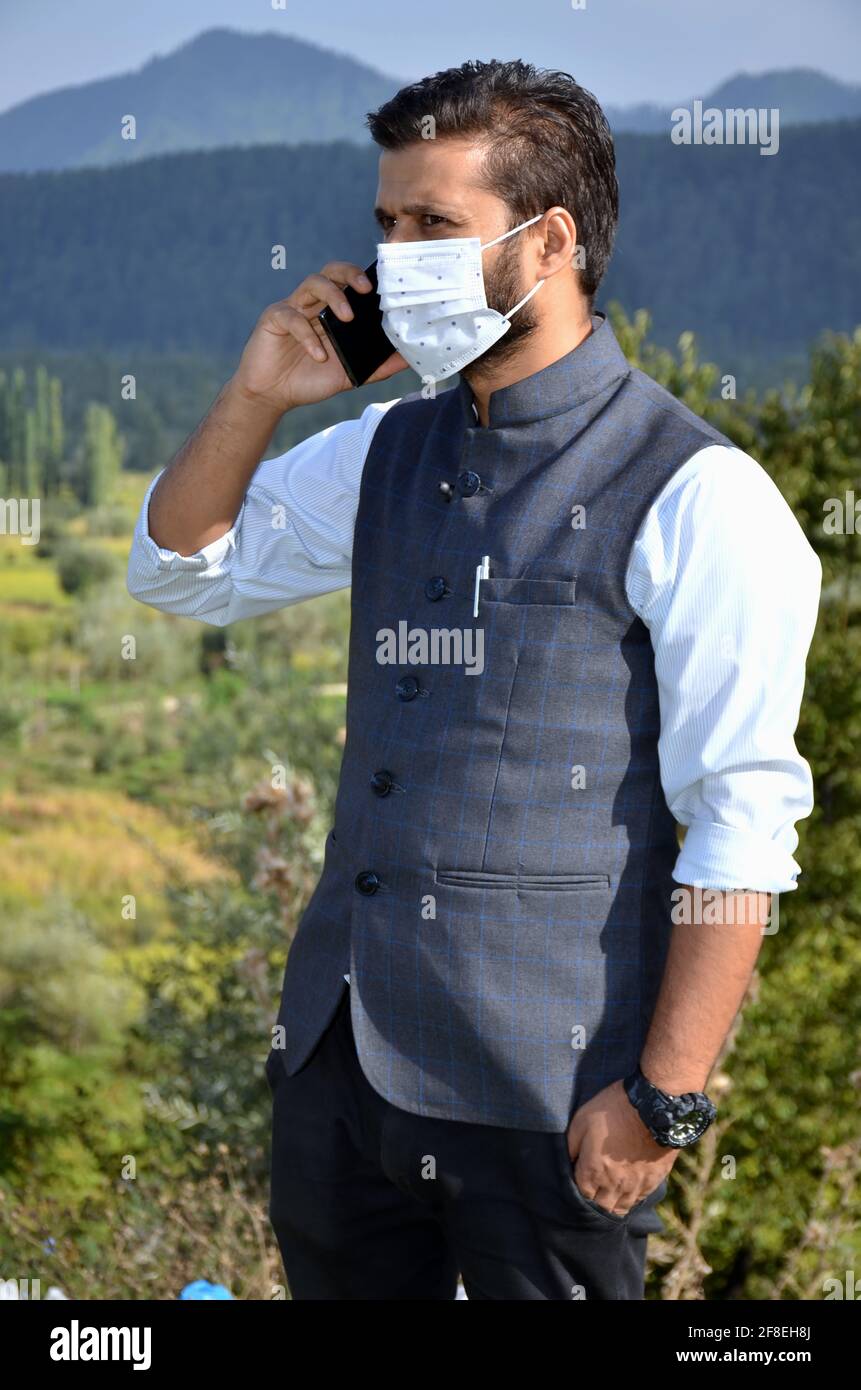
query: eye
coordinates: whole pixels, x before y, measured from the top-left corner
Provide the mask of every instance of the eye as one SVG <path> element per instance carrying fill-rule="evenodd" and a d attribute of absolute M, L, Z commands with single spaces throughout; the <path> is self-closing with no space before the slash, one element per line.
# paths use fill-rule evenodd
<path fill-rule="evenodd" d="M 424 226 L 435 226 L 447 221 L 449 220 L 441 215 L 427 214 L 423 214 L 421 220 Z"/>

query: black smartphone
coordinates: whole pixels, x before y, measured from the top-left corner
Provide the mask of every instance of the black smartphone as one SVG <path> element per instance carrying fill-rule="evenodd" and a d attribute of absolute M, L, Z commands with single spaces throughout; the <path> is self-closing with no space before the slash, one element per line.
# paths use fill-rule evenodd
<path fill-rule="evenodd" d="M 376 261 L 364 270 L 374 288 L 370 292 L 360 293 L 348 286 L 343 290 L 355 316 L 349 321 L 342 320 L 327 306 L 318 316 L 353 386 L 360 386 L 396 351 L 382 328 L 382 317 L 377 290 Z"/>

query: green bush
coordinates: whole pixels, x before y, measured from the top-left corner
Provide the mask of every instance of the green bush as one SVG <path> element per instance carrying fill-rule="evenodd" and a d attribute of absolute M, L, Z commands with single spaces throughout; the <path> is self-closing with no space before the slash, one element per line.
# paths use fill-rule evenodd
<path fill-rule="evenodd" d="M 109 579 L 117 568 L 115 560 L 107 551 L 89 546 L 75 540 L 64 540 L 55 548 L 55 563 L 60 585 L 68 595 L 79 594 Z"/>
<path fill-rule="evenodd" d="M 87 532 L 89 536 L 113 538 L 130 536 L 137 517 L 126 508 L 115 504 L 111 505 L 106 504 L 92 510 L 87 516 Z"/>

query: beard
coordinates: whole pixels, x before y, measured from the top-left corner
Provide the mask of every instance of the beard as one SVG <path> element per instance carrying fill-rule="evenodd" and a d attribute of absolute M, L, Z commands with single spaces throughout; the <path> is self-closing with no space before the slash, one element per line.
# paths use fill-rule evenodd
<path fill-rule="evenodd" d="M 535 332 L 539 324 L 531 300 L 517 312 L 504 336 L 461 370 L 460 374 L 466 381 L 483 376 L 488 367 L 495 368 L 516 356 L 525 340 Z M 515 239 L 504 245 L 493 270 L 485 275 L 485 289 L 488 306 L 504 315 L 529 292 L 522 285 L 518 256 L 518 248 Z"/>

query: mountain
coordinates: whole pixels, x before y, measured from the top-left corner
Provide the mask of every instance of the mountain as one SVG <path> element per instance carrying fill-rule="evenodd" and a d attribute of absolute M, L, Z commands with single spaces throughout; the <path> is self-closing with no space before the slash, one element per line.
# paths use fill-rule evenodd
<path fill-rule="evenodd" d="M 800 68 L 752 75 L 743 72 L 729 79 L 710 92 L 701 95 L 703 106 L 721 109 L 778 109 L 781 127 L 861 117 L 861 86 L 846 84 L 814 70 Z M 672 106 L 648 103 L 625 107 L 606 107 L 607 118 L 614 132 L 662 133 L 670 130 L 672 110 L 692 107 L 693 97 Z"/>
<path fill-rule="evenodd" d="M 163 156 L 122 167 L 0 177 L 0 350 L 80 351 L 147 352 L 237 355 L 264 305 L 287 295 L 299 280 L 333 256 L 367 264 L 374 258 L 377 232 L 371 213 L 376 182 L 377 150 L 339 142 L 326 145 L 274 146 Z M 617 141 L 622 213 L 617 249 L 598 304 L 617 298 L 629 312 L 643 306 L 653 312 L 653 338 L 670 346 L 688 328 L 726 372 L 734 372 L 742 355 L 764 361 L 802 353 L 822 330 L 848 331 L 861 321 L 861 188 L 857 176 L 861 121 L 798 127 L 782 133 L 778 156 L 765 159 L 753 146 L 675 146 L 663 136 L 621 135 Z M 272 269 L 272 247 L 285 246 L 287 269 Z"/>
<path fill-rule="evenodd" d="M 152 59 L 139 70 L 34 97 L 0 114 L 0 172 L 27 172 L 122 164 L 165 153 L 264 144 L 323 143 L 342 139 L 366 144 L 365 114 L 391 96 L 402 83 L 351 58 L 304 41 L 274 33 L 249 34 L 219 27 L 205 32 L 172 53 Z M 739 74 L 702 97 L 705 106 L 780 109 L 781 127 L 861 116 L 861 87 L 845 84 L 813 70 L 799 69 L 755 75 Z M 690 102 L 606 108 L 613 132 L 668 133 L 672 110 Z M 130 114 L 136 118 L 136 139 L 121 139 L 121 121 Z"/>
<path fill-rule="evenodd" d="M 151 59 L 140 70 L 31 98 L 0 115 L 0 172 L 19 172 L 125 163 L 167 152 L 272 143 L 326 142 L 339 139 L 370 140 L 364 128 L 365 114 L 391 96 L 401 83 L 356 61 L 307 42 L 276 34 L 244 34 L 224 28 L 205 32 L 167 56 Z M 136 118 L 136 139 L 121 139 L 121 121 L 130 114 Z"/>

